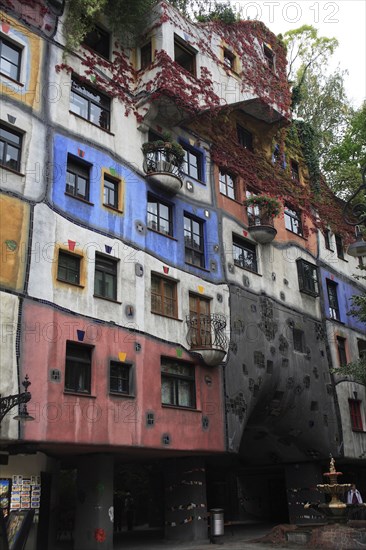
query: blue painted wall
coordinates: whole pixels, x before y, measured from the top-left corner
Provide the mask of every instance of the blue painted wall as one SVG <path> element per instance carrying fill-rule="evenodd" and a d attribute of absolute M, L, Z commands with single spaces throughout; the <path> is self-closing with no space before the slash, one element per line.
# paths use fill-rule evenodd
<path fill-rule="evenodd" d="M 353 295 L 361 295 L 361 292 L 356 287 L 349 283 L 342 280 L 332 273 L 321 267 L 320 271 L 322 283 L 322 287 L 324 292 L 325 316 L 330 319 L 329 310 L 329 303 L 327 291 L 327 279 L 337 284 L 337 293 L 340 315 L 340 321 L 350 328 L 363 332 L 366 330 L 366 325 L 362 323 L 355 317 L 347 314 L 352 307 L 352 303 L 351 299 Z"/>
<path fill-rule="evenodd" d="M 170 198 L 152 188 L 145 179 L 121 164 L 116 163 L 109 155 L 85 144 L 57 134 L 54 139 L 54 162 L 53 183 L 51 191 L 51 200 L 55 206 L 71 219 L 77 220 L 93 229 L 98 229 L 156 256 L 170 264 L 195 274 L 204 279 L 218 282 L 224 280 L 220 260 L 220 251 L 215 251 L 214 247 L 219 244 L 218 223 L 217 213 L 209 209 L 192 205 L 178 197 Z M 185 211 L 203 222 L 204 228 L 206 271 L 184 263 L 184 227 L 183 220 Z M 66 180 L 67 155 L 70 154 L 80 158 L 79 149 L 84 152 L 83 160 L 91 165 L 89 198 L 90 204 L 65 194 Z M 147 192 L 152 193 L 163 201 L 171 204 L 173 209 L 173 239 L 147 229 L 142 233 L 138 233 L 135 223 L 140 222 L 146 227 L 147 217 Z M 112 168 L 117 177 L 125 179 L 123 213 L 116 212 L 102 206 L 103 193 L 102 170 Z M 216 262 L 216 271 L 209 271 L 211 261 Z M 205 216 L 208 211 L 209 217 Z"/>

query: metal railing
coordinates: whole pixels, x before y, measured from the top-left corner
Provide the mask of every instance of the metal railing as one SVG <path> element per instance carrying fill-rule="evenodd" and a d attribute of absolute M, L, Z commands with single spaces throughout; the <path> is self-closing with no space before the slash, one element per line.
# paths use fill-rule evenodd
<path fill-rule="evenodd" d="M 161 173 L 169 173 L 179 177 L 180 175 L 180 167 L 181 163 L 179 163 L 178 158 L 175 152 L 167 147 L 161 146 L 152 146 L 151 150 L 144 151 L 144 163 L 143 167 L 146 174 Z"/>
<path fill-rule="evenodd" d="M 191 314 L 186 317 L 186 322 L 188 327 L 187 342 L 191 349 L 219 349 L 226 352 L 228 348 L 228 339 L 225 332 L 227 322 L 226 321 L 226 316 L 219 314 L 199 314 Z"/>

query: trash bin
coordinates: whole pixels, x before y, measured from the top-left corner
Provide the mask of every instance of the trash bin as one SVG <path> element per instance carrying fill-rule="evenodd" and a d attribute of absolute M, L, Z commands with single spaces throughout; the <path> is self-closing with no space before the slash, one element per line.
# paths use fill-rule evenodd
<path fill-rule="evenodd" d="M 219 508 L 215 509 L 210 509 L 210 534 L 211 542 L 214 542 L 218 540 L 218 537 L 224 536 L 224 510 Z"/>

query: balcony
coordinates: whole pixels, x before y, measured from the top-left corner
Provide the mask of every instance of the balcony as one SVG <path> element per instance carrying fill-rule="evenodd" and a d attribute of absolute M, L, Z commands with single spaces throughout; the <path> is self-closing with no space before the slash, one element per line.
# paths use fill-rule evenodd
<path fill-rule="evenodd" d="M 249 226 L 248 230 L 250 234 L 257 243 L 261 244 L 265 244 L 269 243 L 273 241 L 277 233 L 277 231 L 274 226 L 273 218 L 266 216 L 258 214 L 259 215 L 248 213 L 248 218 Z"/>
<path fill-rule="evenodd" d="M 191 350 L 200 355 L 207 366 L 216 366 L 220 364 L 227 352 L 228 346 L 228 339 L 225 333 L 226 323 L 226 317 L 221 314 L 192 314 L 186 317 L 187 327 L 188 325 L 187 341 Z"/>
<path fill-rule="evenodd" d="M 167 193 L 172 194 L 176 194 L 181 188 L 183 183 L 180 174 L 180 169 L 182 162 L 180 152 L 175 149 L 173 144 L 169 142 L 162 145 L 158 142 L 148 142 L 143 145 L 144 161 L 143 168 L 149 179 L 153 185 Z"/>

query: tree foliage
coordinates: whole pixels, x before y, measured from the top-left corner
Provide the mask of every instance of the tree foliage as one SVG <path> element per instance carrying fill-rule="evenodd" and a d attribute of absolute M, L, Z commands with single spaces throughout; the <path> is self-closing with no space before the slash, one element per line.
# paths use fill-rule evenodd
<path fill-rule="evenodd" d="M 361 358 L 356 361 L 343 366 L 336 369 L 332 369 L 332 373 L 344 376 L 348 376 L 352 377 L 356 381 L 365 385 L 366 385 L 366 358 Z"/>

